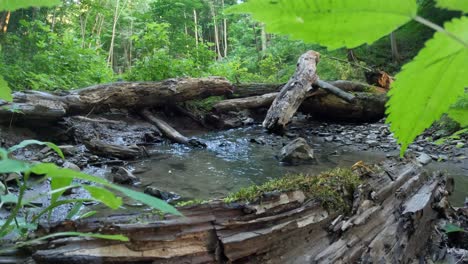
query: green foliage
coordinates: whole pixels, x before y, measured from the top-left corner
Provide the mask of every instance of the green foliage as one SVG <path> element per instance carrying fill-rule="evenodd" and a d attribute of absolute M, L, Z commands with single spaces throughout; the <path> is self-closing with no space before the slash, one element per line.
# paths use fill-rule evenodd
<path fill-rule="evenodd" d="M 372 0 L 318 0 L 314 1 L 298 0 L 293 2 L 286 0 L 271 1 L 267 0 L 252 0 L 228 9 L 227 13 L 252 13 L 254 18 L 265 23 L 270 32 L 290 35 L 294 38 L 323 45 L 331 49 L 337 49 L 342 47 L 353 48 L 366 43 L 372 43 L 383 36 L 388 34 L 409 21 L 416 15 L 417 9 L 416 1 L 398 0 L 387 2 Z"/>
<path fill-rule="evenodd" d="M 11 94 L 11 90 L 9 87 L 7 82 L 0 76 L 0 100 L 3 100 L 11 102 L 13 99 L 13 98 Z"/>
<path fill-rule="evenodd" d="M 451 233 L 460 232 L 464 232 L 466 231 L 462 228 L 458 226 L 451 223 L 447 223 L 443 228 L 445 233 Z"/>
<path fill-rule="evenodd" d="M 32 140 L 27 140 L 7 150 L 0 148 L 0 173 L 23 173 L 23 180 L 18 182 L 20 190 L 18 195 L 8 194 L 0 194 L 0 208 L 5 204 L 15 204 L 14 208 L 11 212 L 7 220 L 0 225 L 0 238 L 12 232 L 18 231 L 25 236 L 30 229 L 31 225 L 36 226 L 38 221 L 41 216 L 47 213 L 51 213 L 55 208 L 65 204 L 74 204 L 73 208 L 70 212 L 67 217 L 73 217 L 78 213 L 80 205 L 86 201 L 96 201 L 104 204 L 113 209 L 119 208 L 122 204 L 122 198 L 115 195 L 114 191 L 118 191 L 131 198 L 139 201 L 155 209 L 165 212 L 180 215 L 177 210 L 163 201 L 148 195 L 125 188 L 111 183 L 104 179 L 68 169 L 59 168 L 55 164 L 43 163 L 32 164 L 27 162 L 11 159 L 8 157 L 12 152 L 32 144 L 46 145 L 52 148 L 63 158 L 63 155 L 59 148 L 51 143 Z M 51 201 L 49 206 L 41 211 L 31 219 L 25 219 L 21 225 L 18 224 L 18 215 L 21 209 L 26 205 L 41 197 L 51 195 Z M 51 178 L 51 190 L 36 197 L 25 199 L 25 194 L 28 188 L 30 173 L 37 175 L 44 175 L 44 179 Z M 90 195 L 91 199 L 69 199 L 59 200 L 60 196 L 67 190 L 73 188 L 84 188 Z M 81 184 L 72 184 L 73 180 L 79 180 L 92 183 L 97 185 Z M 85 234 L 85 236 L 100 238 L 105 238 L 107 237 L 95 234 Z M 89 213 L 81 216 L 86 218 L 93 213 Z M 117 239 L 120 237 L 109 237 L 109 239 Z"/>
<path fill-rule="evenodd" d="M 58 5 L 62 2 L 59 0 L 3 0 L 0 4 L 0 11 L 5 11 L 3 10 L 12 11 L 23 8 L 27 8 L 33 6 L 38 7 L 43 6 L 48 7 Z"/>
<path fill-rule="evenodd" d="M 289 191 L 302 190 L 309 199 L 316 200 L 322 203 L 325 208 L 330 209 L 347 211 L 349 208 L 355 188 L 359 185 L 361 181 L 359 176 L 350 170 L 337 168 L 333 170 L 316 175 L 291 175 L 269 181 L 261 185 L 254 185 L 240 190 L 236 193 L 234 193 L 225 198 L 225 202 L 254 202 L 261 201 L 263 195 L 267 193 L 279 191 L 280 192 L 285 192 Z"/>
<path fill-rule="evenodd" d="M 371 43 L 413 19 L 418 22 L 438 31 L 432 40 L 428 41 L 425 47 L 413 61 L 404 66 L 402 71 L 396 76 L 396 80 L 390 93 L 391 97 L 387 107 L 388 121 L 391 125 L 391 129 L 401 145 L 401 154 L 405 151 L 414 138 L 428 127 L 444 113 L 448 112 L 450 107 L 463 92 L 463 88 L 468 85 L 466 77 L 468 73 L 468 68 L 464 66 L 468 60 L 468 17 L 461 17 L 446 24 L 444 29 L 416 15 L 417 8 L 416 1 L 403 0 L 386 2 L 371 0 L 361 1 L 329 0 L 322 0 L 311 2 L 306 0 L 296 1 L 292 4 L 288 1 L 252 0 L 228 9 L 232 13 L 252 13 L 254 18 L 266 23 L 270 31 L 283 34 L 289 34 L 293 37 L 324 45 L 331 49 L 342 47 L 352 48 L 367 43 Z M 466 4 L 448 0 L 441 0 L 438 5 L 462 9 Z M 465 114 L 451 113 L 456 117 L 465 118 Z"/>
<path fill-rule="evenodd" d="M 458 99 L 456 103 L 450 107 L 448 111 L 448 115 L 454 120 L 458 122 L 462 127 L 467 127 L 468 125 L 468 93 L 465 93 L 462 97 Z"/>
<path fill-rule="evenodd" d="M 437 0 L 437 6 L 441 8 L 446 8 L 446 9 L 459 11 L 460 10 L 464 12 L 464 13 L 468 13 L 468 1 L 464 0 Z"/>
<path fill-rule="evenodd" d="M 461 44 L 449 38 L 443 33 L 437 32 L 432 40 L 427 42 L 425 47 L 412 62 L 405 65 L 400 73 L 396 76 L 396 80 L 390 92 L 390 97 L 387 110 L 388 117 L 387 122 L 391 123 L 391 129 L 397 137 L 398 141 L 402 146 L 401 150 L 402 154 L 412 141 L 435 121 L 439 119 L 463 93 L 463 87 L 467 84 L 468 69 L 465 65 L 468 60 L 468 49 Z M 453 20 L 445 25 L 446 29 L 468 43 L 468 17 Z M 406 101 L 411 97 L 411 102 Z"/>
<path fill-rule="evenodd" d="M 66 89 L 86 87 L 93 84 L 111 81 L 113 77 L 112 71 L 108 68 L 104 57 L 98 54 L 99 50 L 82 46 L 76 37 L 71 32 L 64 32 L 62 35 L 52 31 L 50 26 L 40 21 L 27 22 L 22 20 L 18 31 L 18 35 L 11 34 L 7 34 L 3 42 L 3 56 L 0 60 L 4 65 L 0 70 L 0 74 L 2 74 L 14 90 L 25 90 L 23 89 L 44 90 Z"/>

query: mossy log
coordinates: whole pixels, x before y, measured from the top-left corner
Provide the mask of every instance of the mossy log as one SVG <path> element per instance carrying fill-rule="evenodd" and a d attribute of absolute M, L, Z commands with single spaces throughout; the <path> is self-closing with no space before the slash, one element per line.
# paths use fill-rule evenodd
<path fill-rule="evenodd" d="M 233 91 L 233 87 L 230 82 L 223 78 L 213 77 L 208 78 L 188 78 L 170 79 L 159 82 L 119 82 L 115 83 L 98 85 L 82 89 L 70 91 L 63 95 L 56 95 L 43 92 L 31 91 L 14 93 L 14 98 L 13 103 L 8 103 L 0 100 L 0 122 L 9 122 L 13 117 L 13 121 L 18 120 L 32 121 L 36 120 L 44 122 L 49 121 L 57 121 L 66 116 L 94 113 L 99 113 L 106 112 L 112 108 L 123 109 L 139 109 L 172 103 L 204 98 L 211 96 L 222 95 L 230 95 Z"/>
<path fill-rule="evenodd" d="M 178 208 L 186 217 L 167 216 L 162 221 L 157 215 L 147 216 L 116 216 L 103 219 L 86 219 L 79 221 L 58 223 L 42 227 L 37 235 L 66 231 L 95 232 L 106 234 L 123 234 L 130 238 L 130 242 L 125 242 L 78 238 L 53 239 L 41 245 L 32 256 L 37 263 L 262 263 L 407 263 L 424 260 L 434 222 L 438 215 L 433 206 L 446 197 L 444 177 L 438 176 L 430 177 L 414 164 L 391 161 L 387 161 L 377 167 L 357 166 L 362 182 L 349 196 L 354 198 L 347 200 L 348 210 L 324 208 L 319 198 L 311 198 L 306 189 L 260 193 L 257 198 L 249 202 L 228 203 L 217 201 Z"/>

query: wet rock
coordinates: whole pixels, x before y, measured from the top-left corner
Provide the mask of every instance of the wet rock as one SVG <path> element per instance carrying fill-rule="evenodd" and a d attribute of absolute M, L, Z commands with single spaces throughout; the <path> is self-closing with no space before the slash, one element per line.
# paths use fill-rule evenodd
<path fill-rule="evenodd" d="M 313 150 L 307 143 L 304 138 L 297 138 L 282 148 L 278 159 L 282 162 L 290 164 L 294 164 L 309 163 L 315 161 Z"/>
<path fill-rule="evenodd" d="M 429 164 L 432 160 L 432 159 L 429 155 L 425 153 L 421 153 L 417 158 L 416 161 L 421 164 L 424 165 L 425 165 Z"/>
<path fill-rule="evenodd" d="M 250 142 L 253 143 L 261 145 L 265 145 L 266 143 L 264 139 L 262 138 L 252 138 L 251 137 Z"/>
<path fill-rule="evenodd" d="M 81 171 L 80 167 L 73 163 L 68 161 L 65 161 L 62 166 L 64 168 L 70 169 L 75 171 L 79 172 Z"/>
<path fill-rule="evenodd" d="M 116 183 L 125 184 L 129 184 L 133 185 L 139 183 L 140 181 L 139 179 L 128 170 L 122 167 L 113 167 L 111 170 L 113 177 L 113 181 Z"/>
<path fill-rule="evenodd" d="M 379 144 L 378 141 L 374 140 L 366 140 L 365 143 L 371 147 L 379 146 L 377 145 Z"/>
<path fill-rule="evenodd" d="M 325 141 L 328 142 L 332 142 L 334 137 L 332 136 L 327 136 L 329 137 L 325 137 Z"/>
<path fill-rule="evenodd" d="M 242 123 L 244 126 L 253 124 L 255 121 L 254 119 L 249 117 L 249 118 L 244 119 L 242 122 Z"/>
<path fill-rule="evenodd" d="M 177 194 L 173 192 L 166 192 L 161 190 L 156 187 L 150 186 L 149 186 L 145 188 L 144 193 L 145 193 L 154 197 L 167 201 L 172 201 L 180 199 L 180 195 Z"/>
<path fill-rule="evenodd" d="M 447 155 L 442 154 L 438 156 L 438 161 L 447 161 L 449 159 Z"/>

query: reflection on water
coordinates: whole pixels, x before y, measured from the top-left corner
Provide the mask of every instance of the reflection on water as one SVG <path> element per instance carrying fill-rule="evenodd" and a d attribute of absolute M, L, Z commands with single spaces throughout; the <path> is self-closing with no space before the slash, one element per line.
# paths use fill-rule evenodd
<path fill-rule="evenodd" d="M 266 134 L 259 126 L 205 134 L 201 138 L 208 145 L 207 149 L 195 149 L 176 144 L 158 146 L 153 149 L 154 159 L 143 161 L 136 165 L 135 169 L 147 171 L 137 175 L 141 178 L 143 186 L 150 185 L 157 187 L 163 190 L 176 192 L 185 198 L 203 199 L 225 197 L 229 192 L 234 192 L 243 187 L 255 184 L 260 184 L 270 179 L 281 177 L 286 174 L 299 173 L 315 174 L 337 166 L 350 166 L 359 160 L 363 160 L 370 163 L 385 159 L 385 153 L 380 154 L 361 152 L 342 152 L 341 148 L 337 148 L 330 144 L 313 144 L 316 140 L 310 137 L 308 140 L 315 150 L 317 158 L 317 164 L 296 166 L 282 166 L 275 157 L 280 150 L 290 139 Z M 266 144 L 252 143 L 250 139 L 255 139 Z"/>

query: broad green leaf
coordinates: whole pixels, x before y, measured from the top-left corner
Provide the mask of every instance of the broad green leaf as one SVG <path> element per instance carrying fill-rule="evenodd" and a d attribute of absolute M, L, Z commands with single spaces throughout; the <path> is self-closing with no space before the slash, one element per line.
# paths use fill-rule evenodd
<path fill-rule="evenodd" d="M 173 207 L 164 201 L 154 197 L 148 195 L 141 192 L 134 191 L 130 189 L 115 185 L 111 185 L 113 186 L 109 186 L 109 187 L 119 191 L 126 195 L 127 196 L 133 199 L 141 202 L 145 204 L 161 211 L 181 216 L 182 214 L 179 212 Z"/>
<path fill-rule="evenodd" d="M 62 2 L 59 0 L 1 0 L 0 3 L 0 11 L 6 10 L 8 11 L 12 11 L 23 8 L 34 7 L 41 7 L 39 6 L 49 7 L 57 5 L 58 5 Z"/>
<path fill-rule="evenodd" d="M 9 148 L 8 151 L 11 152 L 15 151 L 19 149 L 24 148 L 30 145 L 44 145 L 50 148 L 56 152 L 63 160 L 64 158 L 64 157 L 63 153 L 59 147 L 53 143 L 49 142 L 44 142 L 36 140 L 25 140 L 20 143 L 16 145 Z"/>
<path fill-rule="evenodd" d="M 107 206 L 112 209 L 118 209 L 122 204 L 122 198 L 118 197 L 117 197 L 110 191 L 104 188 L 95 186 L 83 186 L 83 188 L 87 190 L 93 198 L 99 201 Z"/>
<path fill-rule="evenodd" d="M 451 10 L 462 11 L 465 13 L 468 13 L 468 1 L 466 0 L 437 0 L 437 7 L 444 8 Z"/>
<path fill-rule="evenodd" d="M 439 119 L 464 92 L 464 87 L 468 86 L 468 68 L 466 64 L 468 60 L 468 50 L 461 43 L 454 40 L 443 33 L 437 32 L 434 36 L 419 53 L 414 60 L 403 66 L 402 71 L 395 76 L 396 80 L 393 84 L 389 93 L 390 98 L 387 104 L 387 123 L 391 124 L 390 128 L 401 145 L 401 155 L 412 141 L 435 121 Z M 467 43 L 468 41 L 468 17 L 461 17 L 446 23 L 444 28 Z"/>
<path fill-rule="evenodd" d="M 23 172 L 29 170 L 30 166 L 26 163 L 22 161 L 9 159 L 3 159 L 5 160 L 0 160 L 0 173 L 10 173 L 14 172 L 18 173 Z"/>
<path fill-rule="evenodd" d="M 14 204 L 18 203 L 18 196 L 10 193 L 5 195 L 0 196 L 0 203 L 3 204 Z"/>
<path fill-rule="evenodd" d="M 42 163 L 36 165 L 31 168 L 31 172 L 35 173 L 40 175 L 45 174 L 52 178 L 57 177 L 71 178 L 83 180 L 95 183 L 101 184 L 107 187 L 118 191 L 133 199 L 141 202 L 153 208 L 164 212 L 173 214 L 178 215 L 182 215 L 174 207 L 161 200 L 143 193 L 131 190 L 111 183 L 104 179 L 68 169 L 60 168 L 54 164 L 50 163 Z"/>
<path fill-rule="evenodd" d="M 372 43 L 384 36 L 389 34 L 415 17 L 417 12 L 417 5 L 416 0 L 394 0 L 390 1 L 374 0 L 251 0 L 245 3 L 228 8 L 226 13 L 251 13 L 255 19 L 265 23 L 268 32 L 289 35 L 293 38 L 319 44 L 327 47 L 331 50 L 344 47 L 353 48 L 366 43 Z"/>
<path fill-rule="evenodd" d="M 9 87 L 7 82 L 0 76 L 0 99 L 3 100 L 11 102 L 13 99 L 11 92 L 11 90 Z"/>
<path fill-rule="evenodd" d="M 72 178 L 65 178 L 53 177 L 55 178 L 51 178 L 51 183 L 50 183 L 52 191 L 56 190 L 61 189 L 65 187 L 70 186 L 73 180 Z M 51 196 L 51 204 L 54 204 L 66 190 L 66 189 L 61 191 L 52 193 Z"/>

